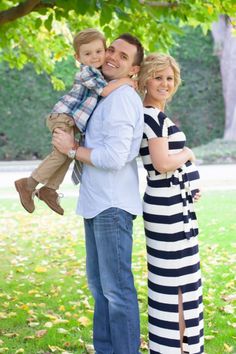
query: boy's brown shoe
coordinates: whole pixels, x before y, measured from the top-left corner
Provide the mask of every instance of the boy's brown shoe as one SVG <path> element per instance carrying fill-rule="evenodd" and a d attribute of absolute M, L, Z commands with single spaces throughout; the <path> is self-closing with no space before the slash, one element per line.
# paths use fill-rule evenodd
<path fill-rule="evenodd" d="M 33 212 L 35 209 L 34 201 L 33 198 L 35 189 L 29 187 L 27 182 L 28 178 L 24 178 L 17 180 L 14 182 L 15 186 L 16 189 L 19 194 L 21 203 L 24 208 L 30 213 L 34 213 Z"/>
<path fill-rule="evenodd" d="M 57 192 L 54 189 L 44 186 L 37 190 L 36 191 L 35 195 L 41 200 L 45 202 L 53 211 L 61 215 L 65 214 L 64 213 L 64 209 L 60 206 L 59 201 L 59 196 Z"/>

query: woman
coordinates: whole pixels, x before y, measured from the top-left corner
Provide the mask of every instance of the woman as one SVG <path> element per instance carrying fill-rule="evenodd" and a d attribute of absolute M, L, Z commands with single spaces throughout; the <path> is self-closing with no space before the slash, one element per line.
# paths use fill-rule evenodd
<path fill-rule="evenodd" d="M 144 222 L 147 246 L 148 262 L 148 287 L 149 345 L 151 354 L 178 354 L 182 353 L 199 354 L 204 352 L 203 341 L 203 312 L 201 278 L 197 235 L 198 229 L 193 202 L 201 196 L 198 187 L 199 174 L 193 163 L 195 158 L 191 149 L 185 147 L 185 135 L 164 113 L 166 104 L 172 97 L 176 91 L 181 81 L 179 67 L 175 59 L 168 55 L 158 54 L 152 54 L 147 57 L 142 65 L 139 80 L 140 91 L 144 94 L 144 118 L 145 122 L 143 139 L 141 147 L 141 154 L 145 168 L 148 174 L 146 191 L 144 197 Z"/>

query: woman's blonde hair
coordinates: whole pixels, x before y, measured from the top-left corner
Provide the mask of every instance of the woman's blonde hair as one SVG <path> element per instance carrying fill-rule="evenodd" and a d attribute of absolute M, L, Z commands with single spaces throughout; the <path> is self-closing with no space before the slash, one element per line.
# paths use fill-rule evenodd
<path fill-rule="evenodd" d="M 172 94 L 172 96 L 174 95 L 178 88 L 181 83 L 180 73 L 180 69 L 179 65 L 175 59 L 171 56 L 166 54 L 158 53 L 152 53 L 145 58 L 141 66 L 138 79 L 139 90 L 141 94 L 145 95 L 145 92 L 147 80 L 151 79 L 156 77 L 157 73 L 169 67 L 171 67 L 174 73 L 174 90 Z"/>

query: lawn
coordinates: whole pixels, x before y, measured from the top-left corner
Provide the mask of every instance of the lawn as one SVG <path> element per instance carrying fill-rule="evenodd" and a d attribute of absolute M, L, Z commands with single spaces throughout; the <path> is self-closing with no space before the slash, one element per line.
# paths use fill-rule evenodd
<path fill-rule="evenodd" d="M 91 353 L 92 307 L 92 299 L 87 288 L 85 273 L 85 255 L 82 219 L 74 214 L 75 200 L 69 197 L 62 202 L 67 214 L 62 217 L 57 215 L 39 203 L 33 216 L 25 212 L 16 200 L 1 200 L 0 243 L 0 255 L 1 259 L 0 274 L 0 353 L 15 354 L 19 353 L 34 354 L 65 353 Z M 204 286 L 205 320 L 205 353 L 210 354 L 236 353 L 236 289 L 236 217 L 236 191 L 218 192 L 206 192 L 197 206 L 200 229 L 200 242 L 201 258 Z M 147 353 L 147 304 L 145 238 L 144 240 L 142 218 L 135 220 L 134 235 L 133 266 L 140 304 L 142 339 L 142 353 Z"/>

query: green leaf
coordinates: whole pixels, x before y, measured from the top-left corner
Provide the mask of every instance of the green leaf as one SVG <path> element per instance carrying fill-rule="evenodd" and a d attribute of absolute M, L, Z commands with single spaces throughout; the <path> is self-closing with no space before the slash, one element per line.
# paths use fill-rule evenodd
<path fill-rule="evenodd" d="M 41 18 L 37 18 L 35 22 L 35 28 L 38 29 L 39 29 L 42 24 L 42 22 Z"/>
<path fill-rule="evenodd" d="M 102 8 L 100 15 L 100 25 L 103 26 L 107 24 L 111 21 L 112 17 L 112 13 L 111 8 L 110 6 L 105 6 L 105 4 Z"/>
<path fill-rule="evenodd" d="M 59 90 L 63 90 L 65 89 L 65 85 L 62 80 L 57 78 L 58 77 L 52 76 L 50 78 L 53 86 L 56 90 L 61 91 Z"/>
<path fill-rule="evenodd" d="M 104 35 L 105 33 L 106 38 L 111 38 L 112 36 L 112 28 L 110 26 L 106 25 L 103 29 Z"/>
<path fill-rule="evenodd" d="M 119 19 L 126 21 L 129 21 L 130 20 L 130 16 L 119 7 L 115 7 L 115 12 Z"/>
<path fill-rule="evenodd" d="M 50 14 L 46 21 L 44 23 L 45 26 L 50 33 L 52 26 L 53 16 L 54 15 Z"/>

